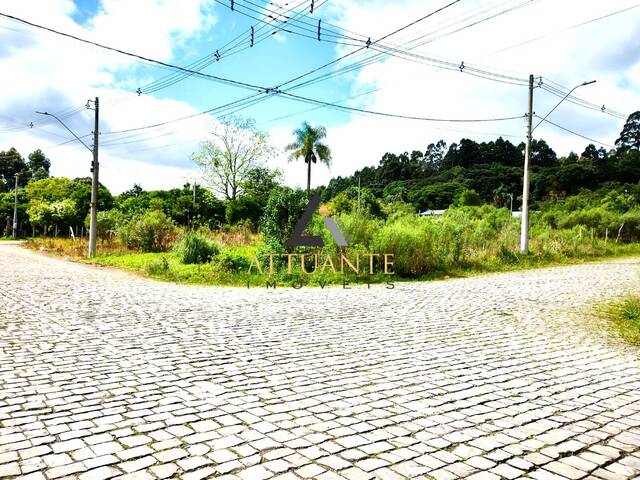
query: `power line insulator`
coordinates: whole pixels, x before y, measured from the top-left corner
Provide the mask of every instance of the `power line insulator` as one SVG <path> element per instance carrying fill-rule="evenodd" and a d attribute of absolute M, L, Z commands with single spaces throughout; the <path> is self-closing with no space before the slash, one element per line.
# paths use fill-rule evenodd
<path fill-rule="evenodd" d="M 604 103 L 601 108 L 601 110 L 603 113 L 606 109 Z"/>
<path fill-rule="evenodd" d="M 221 57 L 221 55 L 220 55 L 218 50 L 217 49 L 214 55 L 214 56 L 217 62 L 218 61 L 219 61 Z"/>
<path fill-rule="evenodd" d="M 370 36 L 366 42 L 366 48 L 370 48 L 368 47 L 370 46 L 372 42 L 371 43 L 371 39 Z"/>
<path fill-rule="evenodd" d="M 459 70 L 462 72 L 465 68 L 464 61 L 462 61 L 459 67 Z"/>
<path fill-rule="evenodd" d="M 30 122 L 29 125 L 30 128 L 33 128 L 34 125 L 33 122 Z"/>
<path fill-rule="evenodd" d="M 136 92 L 138 95 L 139 97 L 142 93 L 142 92 L 139 86 L 137 90 L 136 91 Z"/>
<path fill-rule="evenodd" d="M 322 40 L 321 39 L 320 34 L 321 36 L 321 19 L 318 20 L 317 37 L 318 41 Z"/>
<path fill-rule="evenodd" d="M 314 0 L 311 0 L 310 13 L 313 14 L 314 8 Z"/>
<path fill-rule="evenodd" d="M 253 47 L 254 45 L 254 28 L 255 27 L 251 26 L 250 43 L 250 47 Z"/>
<path fill-rule="evenodd" d="M 231 11 L 234 11 L 234 0 L 231 0 Z"/>

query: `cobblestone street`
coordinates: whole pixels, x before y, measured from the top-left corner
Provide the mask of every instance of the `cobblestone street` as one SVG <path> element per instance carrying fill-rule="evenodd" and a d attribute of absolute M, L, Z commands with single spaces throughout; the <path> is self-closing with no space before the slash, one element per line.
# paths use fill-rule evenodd
<path fill-rule="evenodd" d="M 102 479 L 210 478 L 252 480 L 281 479 L 458 479 L 619 479 L 640 477 L 640 352 L 605 332 L 586 313 L 590 302 L 638 289 L 640 260 L 629 259 L 453 280 L 353 288 L 221 288 L 172 285 L 38 255 L 14 245 L 0 244 L 0 478 L 56 479 L 61 478 Z"/>

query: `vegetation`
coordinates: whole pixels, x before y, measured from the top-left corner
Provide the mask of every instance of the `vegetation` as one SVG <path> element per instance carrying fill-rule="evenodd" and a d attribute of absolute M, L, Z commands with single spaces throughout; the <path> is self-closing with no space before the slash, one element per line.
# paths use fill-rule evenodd
<path fill-rule="evenodd" d="M 636 296 L 631 296 L 621 301 L 610 303 L 598 308 L 598 313 L 608 321 L 617 331 L 624 340 L 633 345 L 640 345 L 640 297 Z"/>
<path fill-rule="evenodd" d="M 294 141 L 284 149 L 290 152 L 290 161 L 302 158 L 307 165 L 307 195 L 310 195 L 311 175 L 311 164 L 319 161 L 330 166 L 331 158 L 331 152 L 328 146 L 321 141 L 326 137 L 326 130 L 324 126 L 313 127 L 308 122 L 304 122 L 301 127 L 294 131 Z"/>
<path fill-rule="evenodd" d="M 424 278 L 520 268 L 640 252 L 640 113 L 631 115 L 612 151 L 588 145 L 582 154 L 559 158 L 542 138 L 533 142 L 532 207 L 530 222 L 530 254 L 519 254 L 519 219 L 512 216 L 510 207 L 518 208 L 524 149 L 500 138 L 483 144 L 466 139 L 447 147 L 443 140 L 428 146 L 424 152 L 385 154 L 376 167 L 368 167 L 347 178 L 339 177 L 310 193 L 320 193 L 323 203 L 309 225 L 308 233 L 325 239 L 322 249 L 286 249 L 285 244 L 307 204 L 307 192 L 282 186 L 282 173 L 265 168 L 263 160 L 270 155 L 267 138 L 256 132 L 250 123 L 230 123 L 224 127 L 227 142 L 252 153 L 265 148 L 235 174 L 221 164 L 231 155 L 220 146 L 209 158 L 211 166 L 219 165 L 226 191 L 218 190 L 219 199 L 211 190 L 187 183 L 182 188 L 146 192 L 138 185 L 114 197 L 101 185 L 98 221 L 100 238 L 98 263 L 121 267 L 158 278 L 195 283 L 258 284 L 269 279 L 268 273 L 247 272 L 257 256 L 262 265 L 269 253 L 306 253 L 304 268 L 309 271 L 316 267 L 314 254 L 340 267 L 341 254 L 354 258 L 369 253 L 394 255 L 394 279 Z M 18 210 L 21 235 L 84 236 L 90 196 L 89 179 L 37 178 L 33 174 L 18 188 Z M 296 141 L 291 145 L 292 157 L 311 161 L 329 161 L 330 153 L 322 140 L 325 130 L 304 125 L 295 132 Z M 344 277 L 330 268 L 306 276 L 298 262 L 288 274 L 287 258 L 275 257 L 274 280 L 316 284 L 341 282 Z M 35 239 L 30 242 L 30 247 L 81 258 L 87 252 L 83 239 Z M 0 153 L 1 179 L 11 178 L 14 169 L 45 171 L 46 162 L 38 155 L 30 155 L 30 163 L 19 161 L 19 154 L 13 150 Z M 349 246 L 342 250 L 335 245 L 321 217 L 331 215 L 349 238 Z M 0 195 L 0 214 L 12 216 L 14 193 L 7 188 Z M 389 276 L 362 274 L 363 267 L 351 281 L 387 281 Z M 442 216 L 418 216 L 417 211 L 447 208 Z M 382 256 L 370 259 L 379 268 Z"/>

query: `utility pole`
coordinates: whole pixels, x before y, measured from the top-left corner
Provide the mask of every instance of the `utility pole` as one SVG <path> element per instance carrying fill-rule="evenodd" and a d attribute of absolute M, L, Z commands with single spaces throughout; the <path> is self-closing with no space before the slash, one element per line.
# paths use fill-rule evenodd
<path fill-rule="evenodd" d="M 194 178 L 193 185 L 193 190 L 192 211 L 191 218 L 192 228 L 193 228 L 195 224 L 196 200 L 196 181 Z"/>
<path fill-rule="evenodd" d="M 532 133 L 533 103 L 533 89 L 534 77 L 531 73 L 529 77 L 529 91 L 528 104 L 527 127 L 527 133 L 525 147 L 524 172 L 523 181 L 523 189 L 521 213 L 521 230 L 520 249 L 521 253 L 528 253 L 529 234 L 528 236 L 529 218 L 528 204 L 529 196 L 529 167 L 531 151 Z"/>
<path fill-rule="evenodd" d="M 17 172 L 15 175 L 14 209 L 13 215 L 12 236 L 13 240 L 17 238 L 17 229 L 18 225 L 17 220 L 17 216 L 18 194 L 18 183 L 19 175 Z"/>
<path fill-rule="evenodd" d="M 96 96 L 94 103 L 95 120 L 94 131 L 93 151 L 92 172 L 92 184 L 91 193 L 90 216 L 90 226 L 89 239 L 88 256 L 91 257 L 95 256 L 96 252 L 97 228 L 97 206 L 98 196 L 99 174 L 98 140 L 99 132 L 99 98 Z"/>
<path fill-rule="evenodd" d="M 361 187 L 361 178 L 359 174 L 358 179 L 358 193 L 357 198 L 358 212 L 360 212 L 360 205 Z"/>

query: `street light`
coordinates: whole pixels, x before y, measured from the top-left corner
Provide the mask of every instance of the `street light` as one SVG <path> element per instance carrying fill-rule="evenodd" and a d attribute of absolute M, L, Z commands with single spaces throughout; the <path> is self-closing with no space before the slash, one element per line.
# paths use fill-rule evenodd
<path fill-rule="evenodd" d="M 90 147 L 77 135 L 59 118 L 54 114 L 47 112 L 43 112 L 37 111 L 36 113 L 54 118 L 68 131 L 72 134 L 74 138 L 82 144 L 85 148 L 91 152 L 93 157 L 92 166 L 91 205 L 88 256 L 90 257 L 94 256 L 96 251 L 97 225 L 96 217 L 97 211 L 98 187 L 98 170 L 99 166 L 98 161 L 98 115 L 99 107 L 97 96 L 94 102 L 95 119 L 94 140 L 93 148 Z M 86 106 L 90 105 L 88 101 Z"/>
<path fill-rule="evenodd" d="M 38 114 L 49 116 L 54 118 L 78 140 L 81 144 L 91 152 L 93 153 L 93 149 L 91 148 L 79 137 L 59 118 L 55 115 L 51 113 L 47 112 L 36 111 L 37 115 Z"/>
<path fill-rule="evenodd" d="M 529 108 L 528 121 L 527 142 L 525 148 L 525 169 L 523 183 L 523 192 L 521 212 L 521 228 L 520 251 L 525 254 L 528 253 L 529 227 L 528 222 L 529 173 L 529 167 L 532 137 L 533 131 L 551 115 L 563 101 L 569 97 L 574 91 L 580 87 L 596 83 L 596 80 L 586 81 L 574 87 L 532 128 L 533 106 L 533 75 L 529 76 Z"/>
<path fill-rule="evenodd" d="M 592 84 L 596 83 L 596 80 L 594 80 L 590 81 L 584 82 L 572 88 L 554 107 L 539 121 L 533 129 L 532 131 L 534 131 L 541 123 L 545 121 L 556 108 L 578 88 Z"/>

